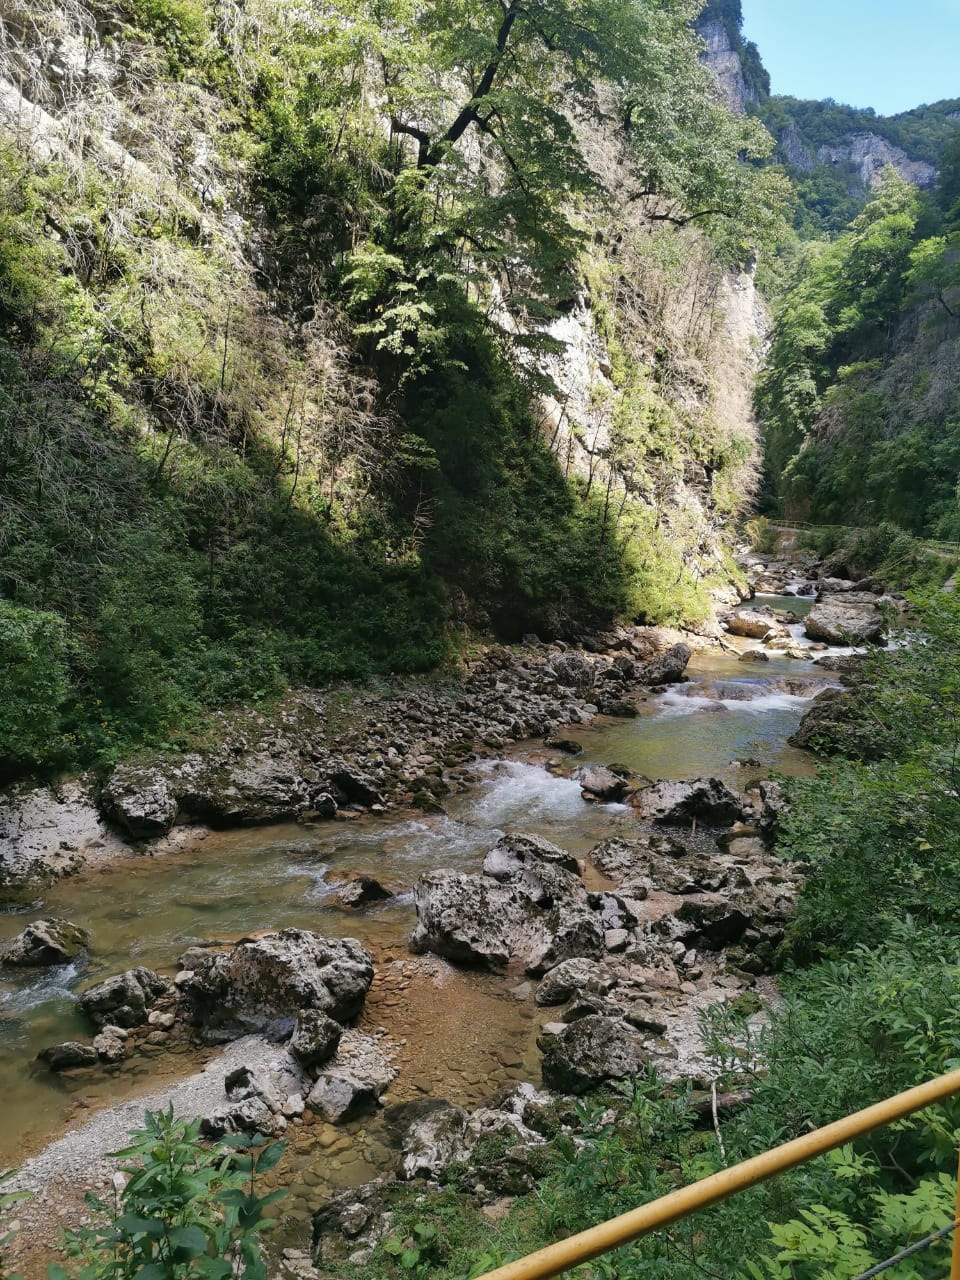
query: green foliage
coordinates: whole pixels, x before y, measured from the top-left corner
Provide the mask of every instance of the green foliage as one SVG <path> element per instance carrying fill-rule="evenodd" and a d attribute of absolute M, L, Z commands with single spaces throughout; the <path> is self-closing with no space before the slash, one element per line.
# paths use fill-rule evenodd
<path fill-rule="evenodd" d="M 63 619 L 54 614 L 16 605 L 0 599 L 0 767 L 46 764 L 64 758 L 68 745 L 64 732 L 66 705 L 71 692 L 69 662 L 71 647 Z"/>
<path fill-rule="evenodd" d="M 77 1265 L 68 1269 L 51 1267 L 49 1280 L 230 1280 L 265 1280 L 267 1270 L 261 1257 L 260 1234 L 274 1223 L 267 1211 L 285 1192 L 277 1191 L 261 1196 L 255 1191 L 255 1176 L 272 1170 L 282 1155 L 284 1145 L 242 1135 L 228 1137 L 217 1147 L 207 1148 L 199 1141 L 200 1121 L 174 1120 L 172 1108 L 165 1112 L 146 1113 L 144 1128 L 132 1133 L 133 1143 L 115 1155 L 134 1162 L 121 1167 L 127 1179 L 112 1203 L 89 1194 L 87 1204 L 103 1221 L 67 1232 L 66 1251 Z"/>
<path fill-rule="evenodd" d="M 781 305 L 767 365 L 758 382 L 757 403 L 767 442 L 767 492 L 778 491 L 788 514 L 826 522 L 867 524 L 889 521 L 919 536 L 951 536 L 958 527 L 956 478 L 960 464 L 960 405 L 948 374 L 956 357 L 960 288 L 956 234 L 947 224 L 944 235 L 930 234 L 929 206 L 890 173 L 848 230 L 830 246 L 811 253 Z"/>

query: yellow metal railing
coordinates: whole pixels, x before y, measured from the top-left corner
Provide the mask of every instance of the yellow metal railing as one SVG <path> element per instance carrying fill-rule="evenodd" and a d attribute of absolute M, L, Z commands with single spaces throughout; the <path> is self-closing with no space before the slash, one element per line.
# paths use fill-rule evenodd
<path fill-rule="evenodd" d="M 960 1070 L 955 1070 L 685 1187 L 486 1274 L 483 1280 L 545 1280 L 697 1212 L 866 1134 L 931 1105 L 960 1093 Z M 960 1280 L 960 1231 L 954 1233 L 952 1266 L 949 1280 Z M 960 1180 L 954 1222 L 960 1222 Z"/>

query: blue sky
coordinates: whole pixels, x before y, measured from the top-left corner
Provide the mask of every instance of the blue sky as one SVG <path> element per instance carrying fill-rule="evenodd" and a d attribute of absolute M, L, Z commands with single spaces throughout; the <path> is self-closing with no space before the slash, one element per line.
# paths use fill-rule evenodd
<path fill-rule="evenodd" d="M 757 44 L 771 77 L 773 93 L 819 99 L 827 97 L 859 107 L 873 107 L 881 114 L 891 114 L 945 98 L 960 98 L 960 0 L 742 0 L 745 36 Z"/>

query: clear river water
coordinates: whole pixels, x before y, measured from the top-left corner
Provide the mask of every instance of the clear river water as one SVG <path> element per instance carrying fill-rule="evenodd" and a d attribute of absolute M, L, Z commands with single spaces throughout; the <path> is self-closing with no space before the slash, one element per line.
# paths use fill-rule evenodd
<path fill-rule="evenodd" d="M 542 1016 L 512 977 L 460 972 L 443 963 L 409 958 L 405 943 L 414 922 L 411 887 L 420 873 L 443 865 L 472 870 L 504 831 L 525 830 L 543 835 L 581 856 L 602 838 L 637 825 L 631 809 L 585 803 L 577 782 L 549 771 L 558 763 L 539 743 L 520 745 L 504 759 L 481 759 L 468 768 L 464 788 L 445 800 L 446 814 L 432 816 L 388 815 L 307 827 L 291 824 L 210 833 L 190 847 L 159 857 L 136 857 L 59 882 L 26 912 L 0 914 L 0 941 L 15 935 L 33 918 L 61 915 L 89 929 L 92 947 L 82 965 L 0 976 L 0 1087 L 4 1101 L 0 1140 L 0 1166 L 18 1162 L 98 1106 L 134 1096 L 192 1070 L 208 1053 L 139 1052 L 114 1074 L 51 1075 L 33 1063 L 39 1049 L 64 1039 L 90 1036 L 76 1012 L 74 988 L 137 963 L 173 973 L 180 953 L 193 943 L 293 925 L 359 938 L 373 951 L 378 974 L 360 1022 L 361 1029 L 384 1028 L 399 1046 L 399 1075 L 388 1100 L 401 1102 L 427 1093 L 469 1106 L 506 1082 L 539 1078 L 539 1056 L 535 1042 Z M 585 746 L 575 764 L 619 762 L 652 779 L 715 774 L 740 787 L 773 770 L 792 775 L 811 771 L 809 756 L 786 745 L 810 698 L 836 679 L 809 662 L 773 656 L 764 664 L 741 664 L 735 655 L 713 651 L 693 657 L 686 683 L 649 698 L 636 720 L 609 720 L 568 731 Z M 317 1197 L 334 1186 L 355 1184 L 375 1176 L 385 1157 L 383 1128 L 375 1120 L 334 1131 L 327 1126 L 299 1129 L 288 1160 L 295 1193 L 285 1213 L 305 1219 Z M 361 871 L 403 891 L 380 907 L 352 913 L 337 906 L 332 880 Z M 788 597 L 761 601 L 801 612 L 805 603 Z"/>

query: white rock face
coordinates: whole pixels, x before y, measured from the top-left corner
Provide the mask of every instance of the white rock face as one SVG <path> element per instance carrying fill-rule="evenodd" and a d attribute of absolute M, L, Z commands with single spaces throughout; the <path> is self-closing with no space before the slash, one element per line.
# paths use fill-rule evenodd
<path fill-rule="evenodd" d="M 708 46 L 702 60 L 714 73 L 729 107 L 735 114 L 742 115 L 746 114 L 746 102 L 758 100 L 756 93 L 748 87 L 744 77 L 739 53 L 732 47 L 727 30 L 722 21 L 714 20 L 704 24 L 699 29 L 699 33 Z"/>
<path fill-rule="evenodd" d="M 922 189 L 934 187 L 938 170 L 932 165 L 923 161 L 912 160 L 903 150 L 877 134 L 867 132 L 854 134 L 840 146 L 822 146 L 817 153 L 817 158 L 823 163 L 837 164 L 851 162 L 856 166 L 861 180 L 870 187 L 876 187 L 884 167 L 892 166 L 902 178 Z"/>

